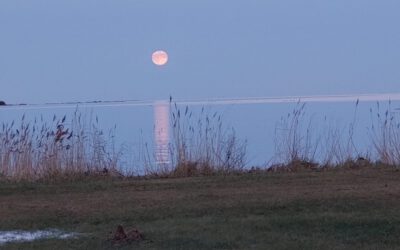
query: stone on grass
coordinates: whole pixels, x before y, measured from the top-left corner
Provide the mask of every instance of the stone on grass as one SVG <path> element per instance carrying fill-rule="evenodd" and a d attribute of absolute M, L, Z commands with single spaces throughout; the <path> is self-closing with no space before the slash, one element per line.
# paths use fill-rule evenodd
<path fill-rule="evenodd" d="M 143 240 L 144 238 L 143 234 L 137 229 L 135 228 L 128 229 L 126 232 L 122 225 L 118 225 L 118 226 L 111 240 L 115 243 L 125 243 L 138 242 Z"/>

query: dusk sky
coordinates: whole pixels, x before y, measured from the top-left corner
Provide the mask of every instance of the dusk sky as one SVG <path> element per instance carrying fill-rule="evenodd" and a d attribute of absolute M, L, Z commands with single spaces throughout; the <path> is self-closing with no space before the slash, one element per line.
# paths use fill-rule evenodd
<path fill-rule="evenodd" d="M 138 99 L 142 100 L 167 99 L 170 95 L 178 99 L 235 97 L 260 97 L 271 96 L 399 92 L 400 80 L 400 0 L 235 0 L 227 1 L 205 0 L 194 1 L 182 0 L 133 0 L 87 1 L 69 0 L 35 1 L 1 0 L 0 5 L 0 99 L 10 103 L 30 103 L 103 100 Z M 158 49 L 163 49 L 169 53 L 169 63 L 161 67 L 153 65 L 150 54 Z"/>

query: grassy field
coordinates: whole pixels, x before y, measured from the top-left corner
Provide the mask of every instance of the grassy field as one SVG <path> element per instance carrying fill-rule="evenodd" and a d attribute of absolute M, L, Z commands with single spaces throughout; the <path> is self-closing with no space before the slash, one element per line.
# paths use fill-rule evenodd
<path fill-rule="evenodd" d="M 166 179 L 91 179 L 73 182 L 43 183 L 0 183 L 0 230 L 26 229 L 30 230 L 54 228 L 83 233 L 81 238 L 66 240 L 45 240 L 29 243 L 19 243 L 0 246 L 6 249 L 194 249 L 400 249 L 400 171 L 392 168 L 365 168 L 361 169 L 341 169 L 321 171 L 307 171 L 292 173 L 257 173 L 225 176 Z M 119 224 L 129 227 L 134 226 L 146 235 L 144 241 L 130 245 L 114 245 L 108 239 Z"/>

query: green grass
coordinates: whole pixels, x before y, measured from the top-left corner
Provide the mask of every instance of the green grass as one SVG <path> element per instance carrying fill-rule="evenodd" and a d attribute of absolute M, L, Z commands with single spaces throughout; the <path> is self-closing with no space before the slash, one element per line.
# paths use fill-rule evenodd
<path fill-rule="evenodd" d="M 82 238 L 66 240 L 45 240 L 28 243 L 9 244 L 2 247 L 9 249 L 195 249 L 400 249 L 400 243 L 400 172 L 392 168 L 369 168 L 360 169 L 346 169 L 317 172 L 308 171 L 293 173 L 264 173 L 223 176 L 144 180 L 132 179 L 91 179 L 72 182 L 44 183 L 0 183 L 0 230 L 57 228 L 82 233 Z M 115 246 L 107 240 L 119 224 L 129 227 L 134 226 L 144 233 L 146 240 L 132 245 L 123 245 Z"/>

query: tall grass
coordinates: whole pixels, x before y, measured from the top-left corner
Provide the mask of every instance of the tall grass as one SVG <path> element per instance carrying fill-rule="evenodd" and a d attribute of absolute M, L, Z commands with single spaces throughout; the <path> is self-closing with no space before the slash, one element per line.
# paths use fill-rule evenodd
<path fill-rule="evenodd" d="M 370 109 L 371 117 L 371 130 L 370 136 L 373 147 L 377 156 L 378 160 L 384 164 L 391 165 L 400 165 L 400 123 L 394 112 L 392 112 L 390 100 L 388 106 L 384 111 L 381 110 L 379 102 L 377 104 L 375 114 L 373 108 Z"/>
<path fill-rule="evenodd" d="M 288 113 L 286 117 L 282 117 L 280 121 L 276 126 L 275 131 L 275 136 L 274 140 L 276 161 L 283 164 L 287 164 L 299 161 L 310 162 L 314 162 L 320 141 L 320 137 L 315 137 L 315 132 L 313 129 L 313 121 L 311 118 L 305 125 L 305 103 L 298 102 L 296 106 L 291 113 Z"/>
<path fill-rule="evenodd" d="M 238 139 L 234 129 L 223 124 L 221 115 L 216 112 L 209 114 L 203 107 L 200 112 L 196 113 L 191 110 L 186 106 L 183 110 L 171 101 L 170 104 L 170 125 L 172 134 L 169 146 L 170 158 L 171 162 L 168 164 L 160 164 L 156 167 L 149 164 L 151 157 L 148 156 L 147 173 L 168 176 L 184 176 L 205 175 L 222 174 L 231 173 L 237 171 L 242 171 L 245 166 L 246 160 L 246 142 Z M 148 149 L 146 155 L 150 155 Z"/>
<path fill-rule="evenodd" d="M 0 177 L 17 180 L 27 180 L 50 179 L 88 175 L 103 172 L 117 172 L 118 168 L 118 163 L 121 152 L 115 151 L 114 138 L 114 133 L 115 129 L 110 131 L 109 135 L 104 135 L 102 130 L 99 129 L 97 116 L 93 120 L 93 114 L 87 120 L 77 109 L 72 118 L 68 121 L 66 116 L 60 118 L 55 115 L 50 123 L 45 121 L 42 116 L 38 119 L 36 118 L 30 122 L 23 115 L 18 127 L 15 121 L 1 124 L 0 139 Z"/>
<path fill-rule="evenodd" d="M 243 169 L 245 165 L 246 147 L 246 143 L 238 139 L 233 128 L 228 128 L 224 126 L 220 115 L 216 111 L 211 115 L 207 113 L 203 107 L 200 113 L 196 118 L 186 105 L 184 113 L 175 104 L 172 109 L 172 132 L 171 157 L 175 167 L 175 172 L 179 175 L 189 175 L 196 172 L 203 174 L 208 174 L 216 172 L 226 173 Z"/>
<path fill-rule="evenodd" d="M 54 116 L 50 122 L 42 117 L 30 121 L 23 115 L 20 121 L 0 124 L 0 179 L 27 180 L 52 179 L 113 173 L 120 175 L 122 151 L 115 144 L 115 127 L 105 134 L 99 127 L 98 118 L 92 115 L 84 117 L 77 109 L 71 118 Z M 357 121 L 358 101 L 356 101 L 352 122 L 344 128 L 337 127 L 325 117 L 322 125 L 312 116 L 307 119 L 305 103 L 298 103 L 292 112 L 283 117 L 276 125 L 274 143 L 275 148 L 274 167 L 284 167 L 291 169 L 299 167 L 311 168 L 341 166 L 359 166 L 360 164 L 376 162 L 394 166 L 400 166 L 400 122 L 391 109 L 390 104 L 383 112 L 378 102 L 376 111 L 370 110 L 371 118 L 371 125 L 368 136 L 368 142 L 372 151 L 362 152 L 355 143 L 354 135 L 358 132 Z M 232 127 L 224 125 L 223 119 L 219 113 L 206 111 L 204 107 L 196 112 L 186 107 L 178 106 L 171 101 L 169 105 L 171 137 L 168 147 L 170 161 L 160 164 L 156 163 L 154 152 L 146 145 L 140 155 L 144 158 L 144 165 L 140 166 L 143 174 L 161 176 L 190 176 L 223 174 L 246 171 L 246 141 L 239 139 Z"/>
<path fill-rule="evenodd" d="M 280 167 L 288 168 L 305 167 L 309 167 L 358 166 L 368 164 L 372 165 L 373 162 L 386 164 L 384 165 L 400 166 L 400 123 L 394 114 L 391 109 L 390 101 L 387 109 L 382 112 L 378 102 L 375 115 L 372 108 L 370 109 L 371 119 L 371 126 L 369 135 L 366 135 L 367 141 L 374 152 L 366 151 L 362 152 L 357 146 L 355 142 L 354 137 L 357 131 L 357 113 L 359 101 L 356 101 L 355 107 L 352 121 L 344 128 L 340 128 L 334 125 L 325 117 L 323 126 L 321 125 L 312 117 L 308 120 L 305 119 L 305 103 L 298 103 L 291 113 L 281 119 L 277 125 L 275 131 L 275 155 L 273 169 Z"/>

